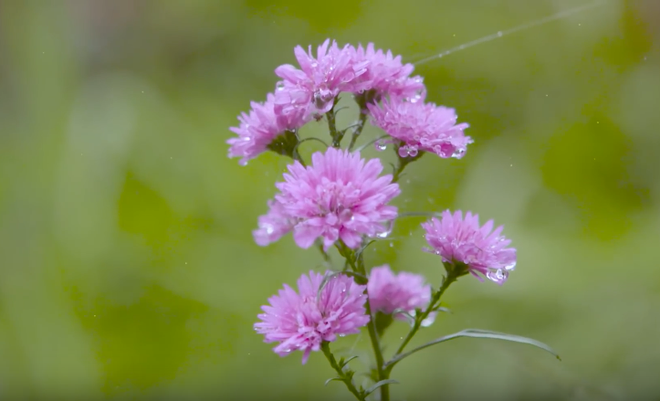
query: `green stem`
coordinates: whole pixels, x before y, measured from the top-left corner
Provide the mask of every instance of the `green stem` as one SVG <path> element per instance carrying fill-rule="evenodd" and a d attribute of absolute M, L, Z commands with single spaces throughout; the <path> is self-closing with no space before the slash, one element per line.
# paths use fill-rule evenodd
<path fill-rule="evenodd" d="M 353 131 L 350 143 L 348 149 L 350 151 L 351 151 L 363 129 L 367 118 L 367 114 L 365 114 L 363 110 L 361 110 L 357 125 Z"/>
<path fill-rule="evenodd" d="M 321 348 L 324 354 L 330 363 L 331 367 L 336 371 L 340 378 L 345 384 L 347 388 L 358 400 L 363 401 L 365 399 L 361 392 L 356 388 L 353 382 L 352 377 L 346 374 L 343 369 L 339 365 L 335 359 L 334 356 L 330 350 L 328 342 L 324 341 L 321 345 Z"/>
<path fill-rule="evenodd" d="M 334 101 L 331 109 L 326 113 L 326 117 L 328 122 L 329 132 L 332 139 L 332 146 L 336 148 L 340 148 L 341 141 L 344 135 L 344 130 L 337 130 L 336 125 L 336 113 L 334 109 L 338 102 L 338 97 L 336 97 Z"/>
<path fill-rule="evenodd" d="M 376 95 L 375 91 L 371 90 L 354 96 L 354 98 L 359 108 L 359 117 L 358 122 L 356 127 L 353 131 L 351 140 L 349 145 L 348 150 L 351 151 L 363 129 L 368 116 L 367 103 L 374 101 L 375 95 Z"/>
<path fill-rule="evenodd" d="M 380 341 L 377 330 L 374 316 L 371 310 L 369 299 L 365 304 L 366 311 L 370 319 L 367 325 L 370 340 L 375 356 L 377 368 L 377 375 L 378 381 L 389 379 L 389 373 L 384 366 L 384 357 L 380 345 Z M 366 285 L 368 282 L 366 270 L 361 252 L 357 253 L 346 246 L 343 242 L 339 242 L 336 246 L 341 254 L 347 261 L 355 273 L 359 274 L 364 278 L 356 280 L 357 284 Z M 389 401 L 389 385 L 387 384 L 380 387 L 381 396 L 380 401 Z"/>
<path fill-rule="evenodd" d="M 444 279 L 440 288 L 434 295 L 425 311 L 420 315 L 415 317 L 415 321 L 410 331 L 397 350 L 392 359 L 395 359 L 402 353 L 406 346 L 414 336 L 420 328 L 422 323 L 433 310 L 440 300 L 443 294 L 452 283 L 457 280 L 458 276 L 451 270 Z M 388 366 L 385 370 L 389 373 L 394 366 L 388 362 Z"/>
<path fill-rule="evenodd" d="M 414 157 L 400 157 L 398 154 L 398 150 L 399 146 L 395 146 L 395 151 L 397 154 L 398 160 L 398 164 L 396 169 L 393 174 L 393 178 L 392 182 L 397 182 L 401 174 L 407 165 L 417 160 L 423 156 L 425 152 L 421 151 Z"/>

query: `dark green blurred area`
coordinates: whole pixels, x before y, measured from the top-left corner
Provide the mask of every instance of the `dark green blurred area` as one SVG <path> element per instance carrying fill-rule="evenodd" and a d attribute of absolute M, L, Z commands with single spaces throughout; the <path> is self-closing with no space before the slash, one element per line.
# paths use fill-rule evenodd
<path fill-rule="evenodd" d="M 251 100 L 263 101 L 276 82 L 273 69 L 283 63 L 294 63 L 293 46 L 318 45 L 327 37 L 354 44 L 372 41 L 411 62 L 480 37 L 538 19 L 587 2 L 567 1 L 334 1 L 329 3 L 196 0 L 96 0 L 26 1 L 0 0 L 0 396 L 4 399 L 349 399 L 341 384 L 322 385 L 333 374 L 321 354 L 302 367 L 299 353 L 280 359 L 252 328 L 261 305 L 285 283 L 293 284 L 301 272 L 322 268 L 318 252 L 298 249 L 289 236 L 265 249 L 254 244 L 251 234 L 288 162 L 269 153 L 242 167 L 226 157 L 229 128 Z M 458 52 L 416 68 L 427 84 L 430 100 L 456 109 L 475 141 L 462 161 L 425 157 L 408 168 L 397 203 L 401 211 L 471 210 L 504 226 L 519 254 L 517 269 L 503 287 L 466 278 L 454 285 L 445 298 L 454 314 L 444 315 L 415 339 L 416 343 L 465 328 L 491 329 L 532 337 L 552 345 L 563 358 L 563 363 L 532 347 L 486 340 L 465 339 L 437 346 L 404 361 L 394 372 L 393 399 L 619 400 L 660 398 L 660 270 L 657 257 L 660 223 L 660 5 L 655 0 L 620 2 L 612 0 L 595 9 Z M 370 248 L 366 262 L 421 273 L 437 286 L 443 271 L 437 258 L 426 253 L 418 219 L 401 220 L 391 238 Z M 362 356 L 355 369 L 369 363 L 367 335 L 343 338 L 334 349 Z M 389 353 L 407 329 L 400 323 L 386 335 Z M 306 135 L 328 135 L 321 122 L 305 128 Z M 351 124 L 355 107 L 343 113 L 340 124 Z M 371 127 L 365 131 L 365 141 L 380 134 Z"/>

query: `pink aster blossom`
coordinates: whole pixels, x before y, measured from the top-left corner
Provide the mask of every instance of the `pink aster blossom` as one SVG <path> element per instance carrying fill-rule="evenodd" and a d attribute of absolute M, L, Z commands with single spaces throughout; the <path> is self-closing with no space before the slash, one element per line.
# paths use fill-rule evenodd
<path fill-rule="evenodd" d="M 278 113 L 287 114 L 299 107 L 304 107 L 312 102 L 319 113 L 325 113 L 331 109 L 334 99 L 340 92 L 356 90 L 352 82 L 366 71 L 367 62 L 356 62 L 353 58 L 354 49 L 349 45 L 339 48 L 336 42 L 328 40 L 318 47 L 316 59 L 313 55 L 311 45 L 306 53 L 300 45 L 295 48 L 294 52 L 301 69 L 286 64 L 276 68 L 275 73 L 284 81 L 278 85 L 276 107 Z"/>
<path fill-rule="evenodd" d="M 312 164 L 306 167 L 297 161 L 288 166 L 289 173 L 284 174 L 284 181 L 275 185 L 281 192 L 274 197 L 281 207 L 281 211 L 269 212 L 293 222 L 293 235 L 295 243 L 302 248 L 310 248 L 317 238 L 322 238 L 325 251 L 338 240 L 342 240 L 347 247 L 355 249 L 363 242 L 363 236 L 373 237 L 389 231 L 388 225 L 397 215 L 397 208 L 386 204 L 401 192 L 397 183 L 391 183 L 392 175 L 379 176 L 383 169 L 380 159 L 372 159 L 367 162 L 361 158 L 359 152 L 350 153 L 346 151 L 328 147 L 325 153 L 317 152 L 312 155 Z"/>
<path fill-rule="evenodd" d="M 379 267 L 375 267 L 371 270 L 367 287 L 370 303 L 372 311 L 379 311 L 386 314 L 391 314 L 397 310 L 406 312 L 414 316 L 416 309 L 426 309 L 431 299 L 431 286 L 425 283 L 424 277 L 420 275 L 407 272 L 401 272 L 395 275 L 387 264 Z M 424 324 L 426 326 L 430 325 L 434 320 L 436 314 L 433 311 L 426 320 Z M 405 316 L 396 313 L 394 317 L 400 320 L 406 320 Z"/>
<path fill-rule="evenodd" d="M 307 275 L 303 274 L 298 281 L 298 293 L 286 284 L 278 294 L 269 298 L 269 305 L 261 307 L 264 313 L 257 315 L 261 322 L 255 323 L 254 327 L 257 332 L 265 335 L 264 342 L 280 342 L 273 350 L 280 356 L 285 356 L 294 351 L 299 350 L 303 351 L 302 364 L 306 363 L 311 351 L 319 351 L 323 341 L 333 342 L 339 336 L 358 333 L 360 328 L 368 323 L 370 319 L 366 313 L 365 304 L 367 297 L 365 293 L 366 286 L 357 285 L 352 278 L 340 274 L 330 278 L 319 292 L 325 276 L 311 271 Z"/>
<path fill-rule="evenodd" d="M 423 80 L 420 76 L 410 77 L 414 69 L 413 64 L 402 64 L 400 55 L 394 56 L 389 49 L 386 53 L 380 49 L 376 50 L 373 43 L 369 43 L 366 48 L 359 45 L 354 51 L 353 60 L 358 65 L 366 65 L 366 73 L 356 78 L 355 89 L 360 90 L 375 90 L 378 98 L 385 96 L 390 96 L 402 98 L 414 98 L 421 95 L 425 90 Z"/>
<path fill-rule="evenodd" d="M 275 96 L 272 94 L 267 94 L 267 100 L 263 103 L 251 102 L 252 109 L 248 114 L 242 113 L 239 117 L 240 125 L 237 127 L 231 127 L 230 130 L 239 135 L 226 141 L 230 146 L 229 153 L 229 157 L 242 157 L 240 163 L 244 165 L 251 159 L 266 151 L 269 144 L 278 136 L 288 130 L 295 131 L 311 119 L 309 109 L 299 108 L 292 112 L 286 115 L 280 115 L 276 114 L 274 109 L 275 103 Z"/>
<path fill-rule="evenodd" d="M 506 248 L 512 242 L 500 234 L 504 226 L 499 226 L 493 231 L 493 221 L 489 220 L 483 227 L 479 227 L 479 216 L 467 212 L 464 220 L 461 211 L 452 212 L 448 210 L 443 212 L 440 220 L 433 218 L 421 225 L 426 232 L 425 236 L 432 249 L 424 249 L 442 257 L 443 262 L 450 263 L 461 263 L 467 266 L 470 273 L 481 279 L 479 274 L 485 275 L 489 279 L 501 285 L 507 280 L 510 271 L 514 270 L 516 263 L 516 248 Z"/>
<path fill-rule="evenodd" d="M 382 129 L 393 138 L 402 142 L 398 152 L 401 157 L 416 156 L 420 150 L 434 153 L 443 158 L 463 158 L 468 144 L 473 142 L 470 137 L 464 135 L 463 130 L 470 126 L 466 123 L 456 124 L 457 118 L 454 109 L 438 106 L 432 103 L 424 103 L 424 95 L 408 101 L 398 98 L 383 99 L 381 105 L 371 104 L 367 105 L 371 113 L 372 124 Z"/>

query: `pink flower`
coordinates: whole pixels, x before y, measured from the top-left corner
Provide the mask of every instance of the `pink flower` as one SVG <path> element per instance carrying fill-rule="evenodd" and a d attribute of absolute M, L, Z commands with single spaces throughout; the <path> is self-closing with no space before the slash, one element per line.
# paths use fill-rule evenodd
<path fill-rule="evenodd" d="M 334 40 L 331 45 L 328 38 L 323 44 L 318 47 L 316 59 L 312 54 L 311 45 L 307 54 L 301 46 L 297 46 L 294 50 L 295 55 L 301 68 L 300 70 L 291 65 L 282 65 L 275 70 L 276 75 L 283 79 L 276 92 L 277 100 L 276 109 L 278 113 L 287 114 L 295 108 L 307 105 L 313 102 L 318 113 L 325 113 L 331 109 L 333 101 L 339 92 L 352 90 L 352 80 L 365 72 L 366 62 L 355 62 L 352 56 L 354 52 L 351 46 L 347 45 L 340 49 Z"/>
<path fill-rule="evenodd" d="M 516 248 L 506 248 L 512 242 L 500 234 L 504 226 L 500 226 L 493 231 L 493 221 L 489 220 L 484 226 L 480 228 L 478 215 L 473 215 L 467 211 L 464 221 L 460 210 L 453 214 L 448 210 L 443 212 L 441 220 L 434 218 L 421 224 L 425 231 L 427 241 L 433 249 L 424 249 L 442 257 L 443 262 L 452 264 L 459 263 L 466 265 L 470 273 L 481 280 L 479 274 L 485 275 L 489 279 L 501 285 L 507 280 L 510 271 L 514 270 L 516 263 Z"/>
<path fill-rule="evenodd" d="M 383 99 L 380 106 L 373 104 L 367 105 L 371 113 L 371 123 L 382 129 L 388 134 L 403 143 L 399 148 L 400 157 L 416 156 L 420 150 L 434 153 L 443 158 L 455 157 L 461 159 L 464 155 L 468 144 L 473 142 L 470 137 L 464 135 L 463 130 L 470 126 L 466 123 L 456 124 L 457 118 L 455 110 L 430 103 L 424 103 L 424 95 L 417 99 L 413 98 L 408 101 L 398 98 Z"/>
<path fill-rule="evenodd" d="M 284 181 L 275 185 L 281 192 L 274 197 L 283 210 L 276 212 L 271 211 L 269 215 L 276 215 L 293 222 L 293 235 L 295 243 L 302 248 L 309 248 L 320 237 L 326 250 L 338 240 L 342 240 L 347 247 L 355 249 L 361 244 L 364 236 L 373 237 L 389 231 L 388 225 L 397 215 L 397 208 L 386 204 L 401 192 L 397 183 L 391 183 L 392 175 L 379 176 L 383 169 L 379 159 L 372 159 L 365 163 L 358 152 L 351 153 L 333 148 L 328 148 L 325 153 L 317 152 L 313 154 L 311 166 L 305 167 L 297 161 L 288 166 L 289 174 L 284 174 Z"/>
<path fill-rule="evenodd" d="M 425 309 L 428 305 L 431 299 L 431 286 L 423 283 L 425 280 L 423 276 L 407 272 L 401 272 L 395 275 L 387 264 L 382 266 L 372 268 L 367 286 L 370 304 L 372 311 L 379 311 L 385 314 L 391 314 L 397 310 L 406 312 L 414 316 L 416 309 Z M 431 313 L 427 319 L 425 326 L 431 325 L 435 317 L 435 313 Z M 405 316 L 396 313 L 394 317 L 400 320 L 405 320 Z"/>
<path fill-rule="evenodd" d="M 422 77 L 416 76 L 411 78 L 410 75 L 415 67 L 411 64 L 402 64 L 400 55 L 394 57 L 391 51 L 384 52 L 380 49 L 376 50 L 373 43 L 369 43 L 365 49 L 360 45 L 354 51 L 353 59 L 356 64 L 361 65 L 366 64 L 366 73 L 356 78 L 354 92 L 362 90 L 375 90 L 379 98 L 383 96 L 392 96 L 402 98 L 413 98 L 422 94 L 425 90 Z"/>
<path fill-rule="evenodd" d="M 249 114 L 243 113 L 239 116 L 240 127 L 232 127 L 229 129 L 239 135 L 237 138 L 230 138 L 227 142 L 230 146 L 228 157 L 242 157 L 240 162 L 243 166 L 251 159 L 266 151 L 268 146 L 278 136 L 288 130 L 295 131 L 311 119 L 309 109 L 300 108 L 286 115 L 276 115 L 274 108 L 275 102 L 275 96 L 272 94 L 267 94 L 267 100 L 263 103 L 251 102 L 252 109 Z"/>
<path fill-rule="evenodd" d="M 257 333 L 265 335 L 264 342 L 280 342 L 273 350 L 280 356 L 285 356 L 296 350 L 304 351 L 302 363 L 306 363 L 311 351 L 319 351 L 323 341 L 333 342 L 339 336 L 358 333 L 360 327 L 365 326 L 370 320 L 365 308 L 367 297 L 364 293 L 366 286 L 357 285 L 352 278 L 340 274 L 330 278 L 319 292 L 325 276 L 311 271 L 308 276 L 304 274 L 298 280 L 299 294 L 287 285 L 276 295 L 268 299 L 270 304 L 262 307 L 263 313 L 257 316 L 262 321 L 253 325 Z"/>
<path fill-rule="evenodd" d="M 253 231 L 253 235 L 256 243 L 261 246 L 265 246 L 277 240 L 289 232 L 293 229 L 293 220 L 287 216 L 281 204 L 274 200 L 268 201 L 269 210 L 267 214 L 259 217 L 258 222 L 259 229 Z"/>

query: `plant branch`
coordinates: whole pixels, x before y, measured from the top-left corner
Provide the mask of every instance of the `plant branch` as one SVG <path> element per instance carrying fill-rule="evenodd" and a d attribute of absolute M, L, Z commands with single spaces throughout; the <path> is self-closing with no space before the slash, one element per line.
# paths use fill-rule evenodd
<path fill-rule="evenodd" d="M 329 342 L 323 341 L 321 345 L 321 349 L 328 360 L 331 366 L 337 373 L 339 375 L 337 379 L 345 383 L 347 388 L 359 401 L 364 401 L 365 397 L 362 394 L 355 386 L 352 379 L 352 374 L 347 374 L 339 364 L 338 364 L 329 348 Z"/>

